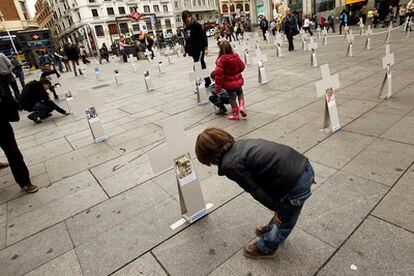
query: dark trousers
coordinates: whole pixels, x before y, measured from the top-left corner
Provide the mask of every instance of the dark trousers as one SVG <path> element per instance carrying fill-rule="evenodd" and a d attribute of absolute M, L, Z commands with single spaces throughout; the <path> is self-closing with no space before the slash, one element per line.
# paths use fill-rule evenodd
<path fill-rule="evenodd" d="M 127 49 L 124 49 L 122 52 L 123 60 L 124 62 L 128 62 L 128 56 Z"/>
<path fill-rule="evenodd" d="M 43 101 L 45 102 L 40 102 L 36 103 L 32 109 L 33 112 L 28 115 L 29 120 L 36 120 L 36 118 L 44 119 L 50 116 L 51 116 L 51 112 L 55 110 L 60 113 L 62 114 L 66 114 L 66 111 L 57 105 L 52 101 Z"/>
<path fill-rule="evenodd" d="M 327 29 L 327 33 L 331 27 L 332 28 L 332 32 L 335 33 L 335 24 L 333 23 L 331 24 L 329 24 Z"/>
<path fill-rule="evenodd" d="M 25 83 L 24 72 L 21 70 L 18 71 L 17 70 L 15 74 L 18 79 L 19 77 L 19 80 L 23 89 L 24 85 L 25 87 Z"/>
<path fill-rule="evenodd" d="M 0 127 L 1 131 L 0 140 L 0 146 L 4 152 L 6 156 L 10 166 L 10 168 L 15 180 L 19 186 L 23 187 L 31 183 L 29 176 L 29 172 L 17 144 L 12 127 L 9 122 L 2 119 L 0 119 Z"/>
<path fill-rule="evenodd" d="M 286 35 L 287 39 L 288 39 L 289 47 L 289 51 L 293 51 L 294 50 L 293 37 L 292 35 Z"/>
<path fill-rule="evenodd" d="M 197 54 L 193 54 L 192 57 L 194 62 L 198 62 L 200 61 L 202 69 L 204 69 L 206 68 L 206 64 L 204 58 L 204 51 L 201 51 Z M 208 78 L 204 78 L 205 82 L 205 87 L 209 87 L 211 83 L 211 81 L 210 77 L 206 77 Z"/>
<path fill-rule="evenodd" d="M 266 39 L 267 41 L 266 34 L 267 29 L 262 29 L 263 38 L 266 42 Z"/>
<path fill-rule="evenodd" d="M 342 34 L 342 29 L 345 25 L 345 23 L 340 23 L 339 30 L 340 28 L 340 34 Z"/>
<path fill-rule="evenodd" d="M 309 32 L 310 35 L 313 36 L 313 32 L 311 31 L 310 27 L 303 27 L 303 28 L 305 31 L 306 33 L 306 31 Z"/>
<path fill-rule="evenodd" d="M 77 76 L 77 70 L 76 65 L 79 65 L 79 60 L 71 60 L 71 61 L 74 71 L 75 76 Z M 81 70 L 79 68 L 79 72 L 81 76 L 83 74 Z"/>

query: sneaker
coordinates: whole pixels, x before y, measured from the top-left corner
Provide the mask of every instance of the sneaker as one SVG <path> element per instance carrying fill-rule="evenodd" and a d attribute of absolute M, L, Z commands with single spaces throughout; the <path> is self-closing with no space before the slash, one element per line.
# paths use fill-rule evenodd
<path fill-rule="evenodd" d="M 261 236 L 265 234 L 267 232 L 266 229 L 266 225 L 262 224 L 260 224 L 256 226 L 255 233 L 257 236 Z"/>
<path fill-rule="evenodd" d="M 228 115 L 228 119 L 231 120 L 239 120 L 240 118 L 239 113 L 232 113 L 229 117 Z"/>
<path fill-rule="evenodd" d="M 215 115 L 226 115 L 227 113 L 227 109 L 218 109 L 215 111 Z"/>
<path fill-rule="evenodd" d="M 32 120 L 37 124 L 38 124 L 42 122 L 40 118 L 41 117 L 36 117 Z"/>
<path fill-rule="evenodd" d="M 32 194 L 30 193 L 35 193 L 39 190 L 37 186 L 32 184 L 30 184 L 23 187 L 23 188 L 27 193 Z"/>
<path fill-rule="evenodd" d="M 1 162 L 0 160 L 0 169 L 6 168 L 10 166 L 9 165 L 7 162 Z"/>
<path fill-rule="evenodd" d="M 276 254 L 276 251 L 268 254 L 262 252 L 257 248 L 256 243 L 254 240 L 253 242 L 251 242 L 244 247 L 244 250 L 243 255 L 246 257 L 254 259 L 261 259 L 274 258 Z"/>

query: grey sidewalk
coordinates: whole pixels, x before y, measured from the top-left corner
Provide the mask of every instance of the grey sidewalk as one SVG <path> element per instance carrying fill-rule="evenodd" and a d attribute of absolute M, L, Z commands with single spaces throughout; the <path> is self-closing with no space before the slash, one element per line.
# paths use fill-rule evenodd
<path fill-rule="evenodd" d="M 19 145 L 31 172 L 33 182 L 42 188 L 35 195 L 24 195 L 14 181 L 9 170 L 0 170 L 0 275 L 152 275 L 371 275 L 414 275 L 414 67 L 413 36 L 406 38 L 398 29 L 391 34 L 391 49 L 397 62 L 393 68 L 394 97 L 386 101 L 378 99 L 377 94 L 384 75 L 382 64 L 384 35 L 372 37 L 372 50 L 363 50 L 364 39 L 356 35 L 353 58 L 345 58 L 347 43 L 342 37 L 329 37 L 327 47 L 318 39 L 318 64 L 330 63 L 331 73 L 339 72 L 341 87 L 336 93 L 339 116 L 343 129 L 332 135 L 320 131 L 323 121 L 323 100 L 316 98 L 315 81 L 320 79 L 320 68 L 310 68 L 310 52 L 300 51 L 300 40 L 295 40 L 296 51 L 289 53 L 284 43 L 282 59 L 278 59 L 273 45 L 265 46 L 269 61 L 266 67 L 271 81 L 263 87 L 257 83 L 257 66 L 247 66 L 244 76 L 248 118 L 237 123 L 215 116 L 211 105 L 198 106 L 187 75 L 191 70 L 190 58 L 175 58 L 173 65 L 166 65 L 166 74 L 159 75 L 154 65 L 149 68 L 156 90 L 146 93 L 143 75 L 148 62 L 142 60 L 136 64 L 137 72 L 133 74 L 131 64 L 118 64 L 120 85 L 116 86 L 113 74 L 115 63 L 102 64 L 102 81 L 96 81 L 92 65 L 87 68 L 87 78 L 75 77 L 70 72 L 63 75 L 58 93 L 87 91 L 106 104 L 96 108 L 109 139 L 101 144 L 94 144 L 85 117 L 78 115 L 63 117 L 57 114 L 36 126 L 22 112 L 22 120 L 13 125 Z M 161 126 L 163 119 L 178 113 L 193 132 L 199 132 L 209 126 L 220 126 L 238 138 L 259 137 L 290 145 L 309 157 L 317 172 L 317 181 L 312 196 L 305 205 L 298 225 L 273 260 L 253 261 L 242 256 L 242 247 L 254 238 L 254 225 L 268 221 L 272 214 L 257 203 L 234 183 L 217 175 L 216 168 L 197 165 L 206 201 L 214 204 L 209 215 L 193 225 L 185 225 L 173 231 L 169 226 L 181 217 L 174 174 L 170 171 L 154 176 L 145 152 L 163 142 L 164 138 Z M 207 58 L 209 68 L 213 69 L 217 48 L 212 46 L 211 56 Z"/>

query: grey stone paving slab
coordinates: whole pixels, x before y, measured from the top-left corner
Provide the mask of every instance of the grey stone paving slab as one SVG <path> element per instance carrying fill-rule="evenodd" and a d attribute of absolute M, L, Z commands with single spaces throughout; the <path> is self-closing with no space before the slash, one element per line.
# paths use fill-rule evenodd
<path fill-rule="evenodd" d="M 227 258 L 237 251 L 254 237 L 254 231 L 255 224 L 251 221 L 254 217 L 257 221 L 266 220 L 271 216 L 269 212 L 259 206 L 244 198 L 238 197 L 204 219 L 198 222 L 162 244 L 154 249 L 153 252 L 157 258 L 171 275 L 205 275 L 213 270 Z"/>
<path fill-rule="evenodd" d="M 37 193 L 30 196 L 23 197 L 9 203 L 8 211 L 10 215 L 8 218 L 7 245 L 12 244 L 26 237 L 44 229 L 104 200 L 108 198 L 91 174 L 87 171 L 79 174 L 55 184 L 46 189 L 42 189 Z"/>
<path fill-rule="evenodd" d="M 152 208 L 161 202 L 167 199 L 168 194 L 160 188 L 153 182 L 150 181 L 143 184 L 104 202 L 66 220 L 67 226 L 75 246 L 85 242 L 107 231 L 121 223 L 136 215 Z"/>
<path fill-rule="evenodd" d="M 318 145 L 310 150 L 307 155 L 310 159 L 334 168 L 339 169 L 342 167 L 358 154 L 376 138 L 350 133 L 345 131 L 341 131 L 336 133 L 329 137 Z"/>
<path fill-rule="evenodd" d="M 0 266 L 2 275 L 21 275 L 28 272 L 41 265 L 42 265 L 73 248 L 68 232 L 66 230 L 64 223 L 60 223 L 14 245 L 6 248 L 0 251 Z"/>
<path fill-rule="evenodd" d="M 6 214 L 7 206 L 6 204 L 2 204 L 1 206 L 0 204 L 0 224 L 5 223 L 6 221 Z"/>
<path fill-rule="evenodd" d="M 402 174 L 405 169 L 407 169 L 414 160 L 414 146 L 378 139 L 377 139 L 349 163 L 343 168 L 343 170 L 365 178 L 369 179 L 388 185 L 393 185 L 398 178 Z"/>
<path fill-rule="evenodd" d="M 169 226 L 180 218 L 179 203 L 173 199 L 169 199 L 161 203 L 154 208 L 146 211 L 118 225 L 114 228 L 75 248 L 85 275 L 105 275 L 114 271 L 136 258 L 175 233 Z"/>
<path fill-rule="evenodd" d="M 0 223 L 0 250 L 6 247 L 6 223 Z"/>
<path fill-rule="evenodd" d="M 61 138 L 44 144 L 40 147 L 36 147 L 27 149 L 22 151 L 22 154 L 27 165 L 31 165 L 48 160 L 52 158 L 72 151 L 72 149 L 69 144 L 64 138 Z"/>
<path fill-rule="evenodd" d="M 315 182 L 316 182 L 312 187 L 314 190 L 324 183 L 333 175 L 337 172 L 337 170 L 333 168 L 329 167 L 319 163 L 312 160 L 310 160 L 310 161 L 315 173 Z"/>
<path fill-rule="evenodd" d="M 388 189 L 386 186 L 347 173 L 339 172 L 334 175 L 315 191 L 305 204 L 298 222 L 299 227 L 308 233 L 336 247 L 340 245 L 346 238 L 358 225 L 385 194 Z"/>
<path fill-rule="evenodd" d="M 67 135 L 69 135 L 79 131 L 84 130 L 89 128 L 88 125 L 86 118 L 83 120 L 81 120 L 61 126 L 54 128 L 50 130 L 41 132 L 34 135 L 32 136 L 39 145 L 58 139 Z"/>
<path fill-rule="evenodd" d="M 318 275 L 393 275 L 406 276 L 414 274 L 414 265 L 411 258 L 414 254 L 414 243 L 413 234 L 391 224 L 369 216 L 344 245 L 339 250 Z M 357 271 L 351 270 L 350 265 L 356 265 Z"/>
<path fill-rule="evenodd" d="M 134 276 L 139 275 L 158 276 L 167 275 L 156 260 L 155 259 L 150 253 L 147 253 L 140 257 L 136 260 L 129 264 L 125 267 L 113 274 L 111 275 L 116 276 Z"/>
<path fill-rule="evenodd" d="M 414 113 L 412 112 L 407 115 L 407 116 L 403 118 L 384 133 L 381 136 L 381 137 L 401 142 L 406 143 L 413 144 L 414 146 Z"/>
<path fill-rule="evenodd" d="M 414 166 L 411 167 L 402 177 L 375 209 L 372 214 L 385 219 L 391 222 L 410 230 L 414 232 L 414 215 L 413 217 L 414 209 Z"/>
<path fill-rule="evenodd" d="M 224 275 L 310 275 L 314 274 L 334 251 L 334 248 L 304 232 L 299 229 L 294 229 L 292 233 L 283 245 L 279 248 L 275 258 L 264 260 L 255 260 L 249 259 L 243 256 L 242 250 L 239 251 L 210 274 L 208 274 L 213 276 Z"/>
<path fill-rule="evenodd" d="M 95 166 L 119 156 L 111 147 L 104 143 L 100 143 L 98 144 L 94 144 L 66 154 L 47 160 L 45 163 L 46 168 L 51 181 L 51 182 L 55 182 L 80 172 L 84 170 Z"/>
<path fill-rule="evenodd" d="M 48 275 L 53 276 L 51 275 L 58 276 L 83 276 L 83 275 L 74 250 L 71 250 L 66 253 L 47 263 L 33 270 L 24 276 L 44 276 Z"/>

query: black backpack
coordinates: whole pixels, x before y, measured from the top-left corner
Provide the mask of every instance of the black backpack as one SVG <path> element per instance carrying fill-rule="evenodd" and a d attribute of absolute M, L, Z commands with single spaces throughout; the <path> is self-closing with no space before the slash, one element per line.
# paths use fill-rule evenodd
<path fill-rule="evenodd" d="M 19 105 L 15 100 L 13 97 L 4 94 L 0 92 L 0 108 L 1 116 L 5 116 L 6 119 L 10 122 L 17 122 L 20 120 L 19 113 Z"/>

